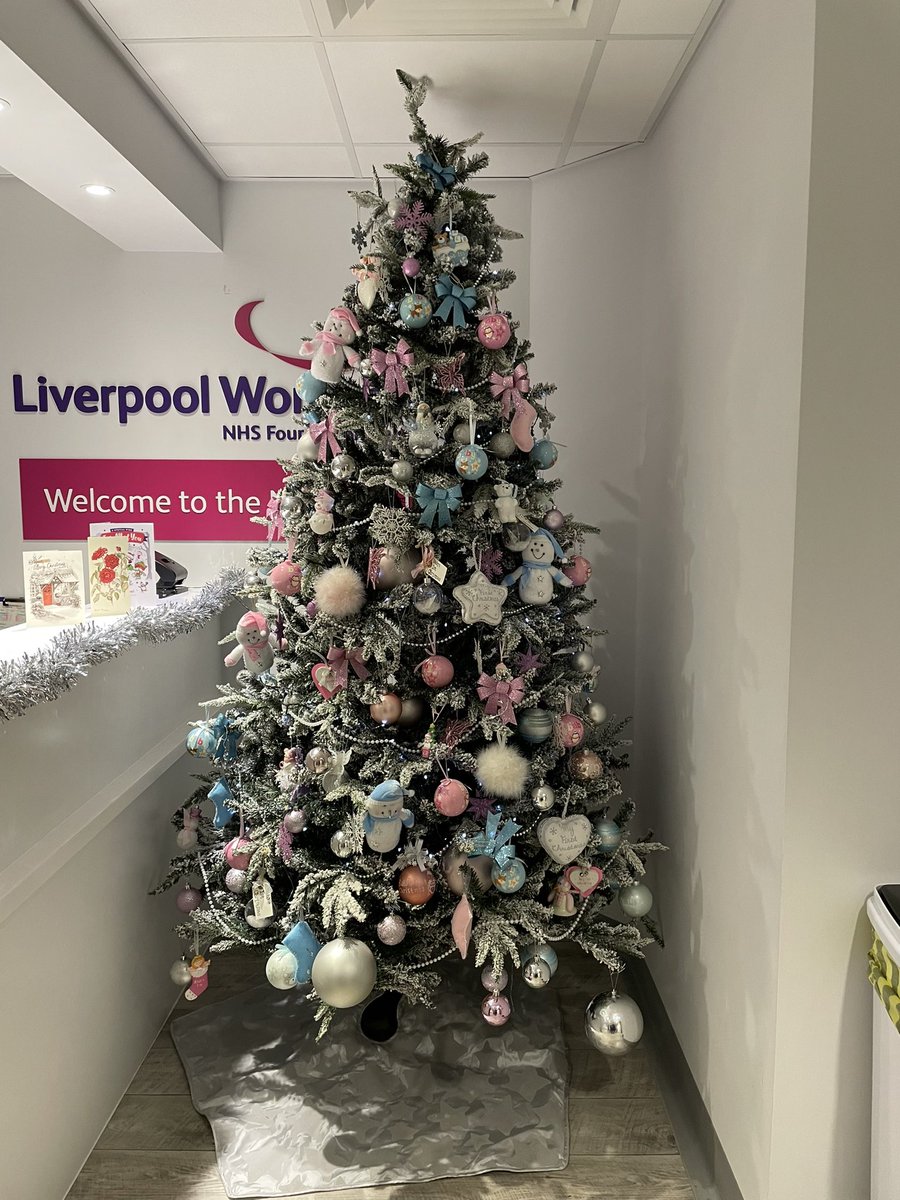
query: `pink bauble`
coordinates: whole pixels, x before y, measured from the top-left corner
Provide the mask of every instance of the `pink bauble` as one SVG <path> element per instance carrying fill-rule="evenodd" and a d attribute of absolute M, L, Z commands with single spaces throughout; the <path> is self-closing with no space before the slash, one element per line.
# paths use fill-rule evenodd
<path fill-rule="evenodd" d="M 232 868 L 227 873 L 225 879 L 225 885 L 228 890 L 234 893 L 239 893 L 244 890 L 246 883 L 246 874 L 244 870 Z"/>
<path fill-rule="evenodd" d="M 552 532 L 559 532 L 565 523 L 565 516 L 559 509 L 551 508 L 544 515 L 542 519 L 542 523 L 545 528 Z"/>
<path fill-rule="evenodd" d="M 290 834 L 295 834 L 300 832 L 306 827 L 306 816 L 303 809 L 296 809 L 288 812 L 283 819 L 284 826 Z"/>
<path fill-rule="evenodd" d="M 439 783 L 434 794 L 434 801 L 436 809 L 443 815 L 449 817 L 459 816 L 467 809 L 469 801 L 469 793 L 464 784 L 458 780 L 446 778 Z"/>
<path fill-rule="evenodd" d="M 396 723 L 402 712 L 402 701 L 395 693 L 385 693 L 381 695 L 380 700 L 370 705 L 369 709 L 372 719 L 382 725 L 392 725 Z"/>
<path fill-rule="evenodd" d="M 252 843 L 239 837 L 235 837 L 225 847 L 224 856 L 226 864 L 243 872 L 248 867 L 253 849 Z"/>
<path fill-rule="evenodd" d="M 559 738 L 563 746 L 570 749 L 579 746 L 584 740 L 584 725 L 579 717 L 571 713 L 563 713 L 558 720 L 558 730 Z"/>
<path fill-rule="evenodd" d="M 203 893 L 190 885 L 186 885 L 176 896 L 176 904 L 179 910 L 185 914 L 190 914 L 201 906 L 203 899 Z"/>
<path fill-rule="evenodd" d="M 442 655 L 432 655 L 421 664 L 421 675 L 423 680 L 429 687 L 436 688 L 446 687 L 454 678 L 454 668 L 452 662 Z"/>
<path fill-rule="evenodd" d="M 271 588 L 282 596 L 294 596 L 300 591 L 301 583 L 301 570 L 298 564 L 290 562 L 284 562 L 275 566 L 269 574 L 268 579 Z"/>
<path fill-rule="evenodd" d="M 487 996 L 482 1003 L 481 1009 L 483 1018 L 490 1026 L 502 1026 L 507 1022 L 511 1014 L 511 1005 L 509 999 L 503 994 Z"/>
<path fill-rule="evenodd" d="M 315 600 L 310 600 L 306 606 L 306 612 L 307 618 L 311 620 L 315 618 L 318 608 L 318 606 Z"/>
<path fill-rule="evenodd" d="M 571 561 L 562 567 L 562 571 L 572 582 L 575 586 L 583 586 L 588 582 L 591 577 L 592 571 L 592 566 L 589 560 L 583 556 L 577 554 Z"/>
<path fill-rule="evenodd" d="M 420 267 L 420 262 L 414 257 L 407 257 L 402 264 L 402 271 L 405 277 L 410 278 L 414 278 L 419 275 Z"/>
<path fill-rule="evenodd" d="M 506 345 L 510 338 L 511 334 L 509 323 L 505 315 L 501 313 L 489 313 L 482 317 L 478 325 L 477 334 L 479 340 L 486 348 L 494 350 L 499 349 Z"/>

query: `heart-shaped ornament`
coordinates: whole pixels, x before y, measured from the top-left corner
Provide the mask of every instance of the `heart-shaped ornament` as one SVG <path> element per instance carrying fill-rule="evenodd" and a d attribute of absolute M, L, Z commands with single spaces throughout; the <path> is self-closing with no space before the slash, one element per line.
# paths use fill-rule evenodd
<path fill-rule="evenodd" d="M 332 667 L 325 663 L 317 663 L 311 669 L 311 674 L 315 687 L 326 700 L 330 700 L 340 689 L 340 685 L 336 686 L 336 677 Z"/>
<path fill-rule="evenodd" d="M 603 872 L 599 867 L 574 865 L 567 868 L 564 874 L 574 891 L 584 898 L 588 897 L 597 889 L 603 878 Z"/>
<path fill-rule="evenodd" d="M 552 817 L 544 818 L 537 827 L 538 840 L 546 853 L 556 862 L 561 865 L 569 864 L 580 855 L 590 839 L 592 832 L 591 822 L 585 815 L 578 814 L 567 817 Z"/>

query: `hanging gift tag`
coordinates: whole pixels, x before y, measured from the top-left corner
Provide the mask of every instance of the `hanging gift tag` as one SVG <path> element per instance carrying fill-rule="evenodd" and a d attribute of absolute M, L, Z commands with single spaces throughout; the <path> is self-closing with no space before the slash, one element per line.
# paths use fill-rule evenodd
<path fill-rule="evenodd" d="M 272 891 L 271 886 L 267 879 L 260 879 L 254 882 L 252 890 L 252 899 L 254 915 L 257 919 L 261 919 L 274 916 L 274 912 L 271 899 Z"/>
<path fill-rule="evenodd" d="M 435 558 L 431 564 L 426 570 L 426 574 L 434 580 L 439 585 L 443 584 L 446 577 L 448 569 L 446 564 Z"/>

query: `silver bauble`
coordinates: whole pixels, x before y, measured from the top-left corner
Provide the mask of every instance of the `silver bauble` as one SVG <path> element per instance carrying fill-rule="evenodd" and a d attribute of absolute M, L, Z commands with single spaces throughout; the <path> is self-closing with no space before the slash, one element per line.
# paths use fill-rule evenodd
<path fill-rule="evenodd" d="M 571 664 L 573 669 L 583 674 L 589 674 L 592 670 L 595 664 L 594 657 L 590 650 L 583 649 L 576 652 L 572 655 Z"/>
<path fill-rule="evenodd" d="M 639 918 L 645 916 L 652 909 L 653 899 L 652 892 L 645 884 L 635 883 L 621 888 L 618 894 L 619 904 L 624 914 L 631 918 Z"/>
<path fill-rule="evenodd" d="M 413 464 L 405 460 L 398 460 L 393 463 L 391 467 L 391 476 L 398 482 L 407 482 L 411 481 L 414 475 L 414 468 Z"/>
<path fill-rule="evenodd" d="M 380 557 L 376 568 L 374 581 L 376 590 L 385 591 L 412 581 L 412 572 L 419 564 L 419 557 L 411 551 L 403 551 L 394 546 L 386 546 Z"/>
<path fill-rule="evenodd" d="M 402 942 L 406 936 L 407 928 L 405 920 L 397 914 L 390 914 L 379 922 L 376 928 L 377 935 L 380 941 L 386 945 L 393 946 Z"/>
<path fill-rule="evenodd" d="M 357 464 L 355 459 L 350 454 L 342 453 L 334 457 L 331 463 L 331 472 L 334 478 L 338 480 L 346 480 L 352 477 L 355 473 L 357 469 Z"/>
<path fill-rule="evenodd" d="M 402 707 L 400 716 L 395 723 L 398 727 L 410 727 L 419 723 L 423 718 L 425 714 L 425 708 L 424 701 L 418 697 L 410 697 L 402 700 Z"/>
<path fill-rule="evenodd" d="M 181 959 L 174 962 L 171 967 L 169 972 L 172 982 L 180 987 L 185 987 L 190 984 L 192 978 L 189 966 L 185 959 Z"/>
<path fill-rule="evenodd" d="M 490 966 L 485 966 L 480 977 L 483 988 L 491 992 L 501 992 L 506 986 L 508 982 L 508 972 L 503 968 L 497 975 Z"/>
<path fill-rule="evenodd" d="M 353 844 L 352 839 L 346 831 L 342 830 L 338 830 L 332 836 L 330 840 L 330 847 L 332 851 L 337 857 L 344 858 L 350 857 L 353 852 Z"/>
<path fill-rule="evenodd" d="M 292 834 L 300 833 L 306 826 L 307 821 L 305 813 L 303 809 L 293 809 L 288 812 L 283 819 L 283 823 L 287 831 Z"/>
<path fill-rule="evenodd" d="M 297 986 L 295 975 L 297 964 L 297 960 L 293 953 L 285 947 L 281 946 L 272 952 L 267 961 L 265 971 L 267 979 L 273 986 L 281 990 L 291 990 Z"/>
<path fill-rule="evenodd" d="M 417 586 L 413 592 L 413 604 L 417 611 L 425 615 L 435 615 L 440 609 L 444 600 L 444 594 L 439 585 L 432 581 L 427 581 Z"/>
<path fill-rule="evenodd" d="M 591 722 L 598 725 L 603 723 L 606 719 L 607 715 L 607 711 L 604 705 L 598 701 L 591 701 L 586 710 L 586 714 Z"/>
<path fill-rule="evenodd" d="M 369 996 L 375 984 L 377 969 L 375 958 L 370 948 L 359 940 L 350 938 L 338 938 L 326 944 L 317 954 L 313 961 L 311 975 L 312 984 L 323 1002 L 337 1008 L 350 1008 L 360 1003 Z"/>
<path fill-rule="evenodd" d="M 309 431 L 305 431 L 297 443 L 296 456 L 303 461 L 313 461 L 317 460 L 319 451 L 318 446 Z M 281 503 L 281 512 L 284 513 L 289 510 L 285 509 L 284 502 L 285 498 L 283 497 Z"/>
<path fill-rule="evenodd" d="M 313 747 L 306 755 L 304 761 L 307 770 L 314 775 L 322 775 L 330 768 L 333 762 L 333 757 L 330 751 L 322 747 Z"/>
<path fill-rule="evenodd" d="M 227 873 L 225 879 L 225 885 L 228 890 L 234 893 L 239 893 L 244 890 L 246 883 L 246 871 L 235 868 L 230 868 Z"/>
<path fill-rule="evenodd" d="M 550 981 L 552 973 L 549 965 L 542 957 L 534 957 L 525 962 L 522 971 L 524 982 L 530 987 L 536 989 L 545 987 Z"/>
<path fill-rule="evenodd" d="M 452 441 L 458 445 L 468 445 L 472 442 L 470 427 L 468 422 L 459 422 L 453 427 L 452 434 Z"/>
<path fill-rule="evenodd" d="M 361 358 L 358 364 L 357 368 L 363 377 L 371 377 L 374 372 L 374 368 L 370 358 Z"/>
<path fill-rule="evenodd" d="M 392 218 L 396 217 L 399 213 L 404 204 L 404 202 L 400 195 L 396 195 L 388 201 L 386 207 L 388 216 Z"/>
<path fill-rule="evenodd" d="M 533 943 L 524 947 L 520 954 L 521 961 L 526 962 L 531 959 L 540 958 L 546 962 L 550 970 L 551 976 L 555 974 L 559 964 L 559 960 L 557 952 L 553 947 L 545 943 Z"/>
<path fill-rule="evenodd" d="M 253 902 L 251 899 L 245 907 L 245 920 L 250 927 L 257 930 L 265 929 L 272 925 L 274 921 L 274 916 L 256 917 Z"/>
<path fill-rule="evenodd" d="M 592 999 L 587 1007 L 585 1017 L 585 1030 L 588 1040 L 594 1048 L 611 1057 L 622 1056 L 635 1047 L 641 1039 L 644 1022 L 639 1007 L 632 998 L 613 991 L 599 994 Z"/>
<path fill-rule="evenodd" d="M 556 798 L 555 792 L 553 788 L 546 784 L 541 784 L 533 789 L 531 798 L 534 806 L 538 811 L 544 812 L 548 811 L 554 806 Z"/>
<path fill-rule="evenodd" d="M 502 460 L 510 459 L 515 453 L 517 448 L 514 440 L 509 432 L 502 430 L 494 434 L 491 438 L 488 444 L 488 450 L 496 457 Z"/>

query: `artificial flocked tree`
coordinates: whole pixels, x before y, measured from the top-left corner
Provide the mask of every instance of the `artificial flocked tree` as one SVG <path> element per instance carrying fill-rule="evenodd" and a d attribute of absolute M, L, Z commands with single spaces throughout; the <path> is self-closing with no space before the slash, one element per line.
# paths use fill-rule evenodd
<path fill-rule="evenodd" d="M 268 979 L 278 988 L 310 984 L 322 1031 L 335 1013 L 386 989 L 422 1003 L 440 1002 L 439 961 L 454 957 L 483 970 L 485 1020 L 500 1025 L 510 1016 L 503 975 L 519 967 L 530 986 L 545 985 L 555 968 L 554 943 L 569 938 L 615 972 L 655 934 L 642 874 L 652 843 L 629 840 L 633 805 L 621 796 L 622 724 L 610 723 L 592 691 L 595 670 L 585 618 L 590 564 L 577 550 L 590 527 L 556 509 L 549 385 L 529 381 L 530 346 L 497 301 L 515 276 L 501 265 L 501 240 L 518 236 L 495 223 L 486 196 L 469 186 L 487 156 L 429 133 L 419 113 L 429 83 L 398 72 L 412 126 L 409 160 L 388 168 L 399 186 L 351 194 L 368 217 L 352 231 L 359 254 L 351 285 L 304 347 L 312 366 L 298 381 L 305 426 L 268 514 L 268 541 L 250 551 L 246 614 L 227 662 L 240 670 L 188 736 L 188 748 L 213 760 L 214 773 L 178 816 L 181 849 L 162 888 L 180 884 L 181 932 L 198 957 L 172 969 L 194 995 L 205 989 L 208 958 L 237 946 L 258 946 Z"/>

